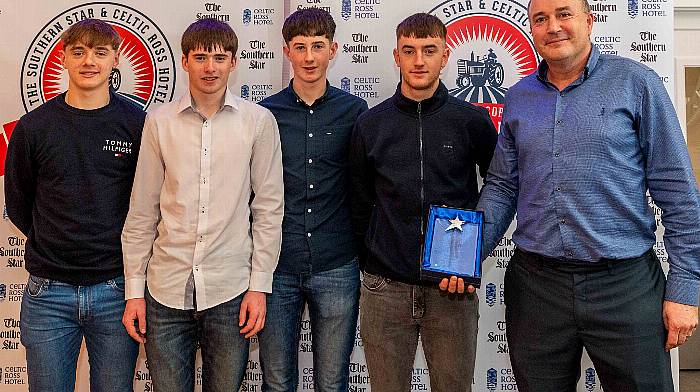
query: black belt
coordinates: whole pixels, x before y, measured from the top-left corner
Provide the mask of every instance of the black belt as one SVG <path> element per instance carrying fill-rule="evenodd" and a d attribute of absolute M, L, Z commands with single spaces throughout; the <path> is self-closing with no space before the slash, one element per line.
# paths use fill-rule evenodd
<path fill-rule="evenodd" d="M 535 264 L 540 268 L 550 268 L 565 272 L 579 273 L 580 272 L 595 272 L 636 263 L 647 260 L 654 257 L 654 249 L 652 247 L 641 255 L 636 257 L 620 259 L 602 258 L 598 261 L 594 262 L 582 260 L 553 258 L 526 251 L 518 248 L 514 250 L 518 260 L 526 263 Z"/>

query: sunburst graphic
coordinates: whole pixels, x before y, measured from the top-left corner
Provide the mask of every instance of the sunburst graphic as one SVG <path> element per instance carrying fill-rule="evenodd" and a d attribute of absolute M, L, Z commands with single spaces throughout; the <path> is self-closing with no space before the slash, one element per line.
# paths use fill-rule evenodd
<path fill-rule="evenodd" d="M 487 107 L 496 126 L 500 124 L 504 98 L 508 88 L 524 77 L 536 70 L 537 58 L 533 45 L 526 35 L 507 21 L 494 16 L 484 15 L 472 15 L 456 20 L 447 26 L 447 44 L 451 52 L 450 60 L 443 74 L 443 78 L 448 86 L 454 86 L 449 89 L 451 95 L 478 105 Z"/>
<path fill-rule="evenodd" d="M 119 94 L 145 109 L 150 102 L 154 90 L 155 78 L 152 59 L 150 53 L 142 41 L 131 32 L 117 25 L 112 25 L 123 39 L 120 49 L 120 59 L 118 67 L 113 70 L 110 80 L 110 84 Z M 46 58 L 42 72 L 42 96 L 44 103 L 68 89 L 68 74 L 62 65 L 60 55 L 62 44 L 59 40 L 54 46 Z"/>
<path fill-rule="evenodd" d="M 43 102 L 50 100 L 64 91 L 68 89 L 68 75 L 63 67 L 60 56 L 60 52 L 63 46 L 60 40 L 51 50 L 45 61 L 42 73 L 42 88 Z"/>

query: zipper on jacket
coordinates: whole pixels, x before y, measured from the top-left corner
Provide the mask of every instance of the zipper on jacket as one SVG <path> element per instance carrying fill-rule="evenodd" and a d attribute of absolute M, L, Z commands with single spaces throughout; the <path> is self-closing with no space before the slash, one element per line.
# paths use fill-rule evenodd
<path fill-rule="evenodd" d="M 421 243 L 424 243 L 424 220 L 423 216 L 424 200 L 424 168 L 423 145 L 423 130 L 422 123 L 421 106 L 421 102 L 418 102 L 417 110 L 418 118 L 419 142 L 420 169 L 420 223 Z"/>

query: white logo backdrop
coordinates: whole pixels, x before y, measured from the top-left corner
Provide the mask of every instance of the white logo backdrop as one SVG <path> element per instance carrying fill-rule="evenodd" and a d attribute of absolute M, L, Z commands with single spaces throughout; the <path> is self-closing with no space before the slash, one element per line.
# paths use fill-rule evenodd
<path fill-rule="evenodd" d="M 210 1 L 158 0 L 148 1 L 89 2 L 26 0 L 22 1 L 0 0 L 0 34 L 6 38 L 0 49 L 1 121 L 4 133 L 0 143 L 0 163 L 4 163 L 7 143 L 16 119 L 66 88 L 65 78 L 55 60 L 59 33 L 76 21 L 89 17 L 101 18 L 115 25 L 126 40 L 118 75 L 111 80 L 116 89 L 148 110 L 186 91 L 186 76 L 181 69 L 179 39 L 186 26 L 197 18 L 215 18 L 229 22 L 239 36 L 239 63 L 229 86 L 235 94 L 256 102 L 286 86 L 290 70 L 283 56 L 281 30 L 284 18 L 295 10 L 308 7 L 324 8 L 333 14 L 337 24 L 338 55 L 329 69 L 329 79 L 333 85 L 364 98 L 372 106 L 392 95 L 400 78 L 391 54 L 395 44 L 395 26 L 405 17 L 415 12 L 429 12 L 441 18 L 448 26 L 448 44 L 453 53 L 442 78 L 452 95 L 488 108 L 495 124 L 499 125 L 502 112 L 502 97 L 510 86 L 534 70 L 539 59 L 530 40 L 525 0 L 260 0 Z M 673 48 L 673 0 L 591 0 L 596 17 L 593 40 L 602 52 L 630 57 L 655 68 L 671 92 Z M 508 358 L 502 291 L 503 274 L 513 250 L 509 232 L 485 264 L 481 298 L 479 343 L 473 390 L 477 392 L 517 390 Z M 0 388 L 6 392 L 27 391 L 24 353 L 19 338 L 19 307 L 27 276 L 23 266 L 24 240 L 3 213 L 0 230 Z M 313 390 L 310 326 L 305 318 L 300 346 L 299 391 Z M 368 375 L 358 332 L 350 367 L 351 391 L 370 391 Z M 261 377 L 256 341 L 254 337 L 244 391 L 260 391 Z M 430 390 L 429 377 L 422 352 L 419 348 L 412 379 L 412 390 Z M 589 360 L 583 360 L 579 391 L 601 391 L 599 379 Z M 137 367 L 134 386 L 136 391 L 152 391 L 147 365 L 143 351 Z M 88 391 L 88 363 L 83 349 L 78 370 L 78 392 Z M 662 243 L 658 242 L 658 252 L 665 265 L 665 254 Z M 198 361 L 196 382 L 201 386 L 201 368 Z M 149 60 L 144 69 L 138 58 Z M 0 164 L 0 175 L 4 174 L 4 165 Z"/>

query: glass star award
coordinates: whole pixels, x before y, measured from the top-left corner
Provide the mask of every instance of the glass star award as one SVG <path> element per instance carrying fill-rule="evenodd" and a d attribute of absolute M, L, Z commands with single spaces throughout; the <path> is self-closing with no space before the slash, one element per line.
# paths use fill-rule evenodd
<path fill-rule="evenodd" d="M 463 278 L 464 282 L 480 288 L 481 276 L 481 257 L 483 222 L 483 212 L 431 205 L 426 231 L 423 258 L 421 266 L 421 280 L 437 281 L 454 276 Z"/>

